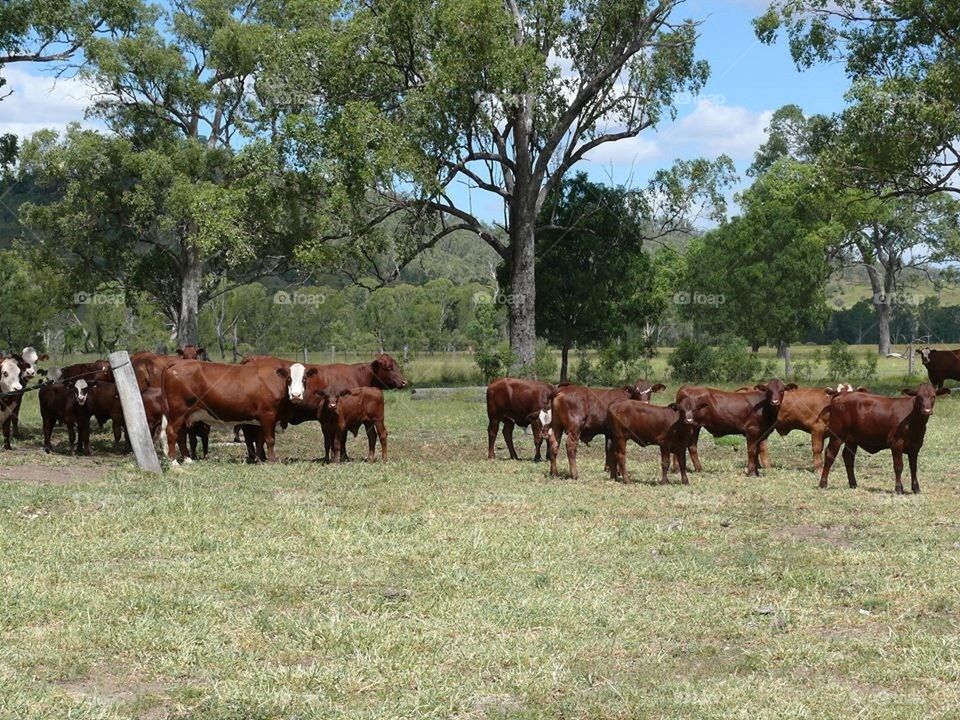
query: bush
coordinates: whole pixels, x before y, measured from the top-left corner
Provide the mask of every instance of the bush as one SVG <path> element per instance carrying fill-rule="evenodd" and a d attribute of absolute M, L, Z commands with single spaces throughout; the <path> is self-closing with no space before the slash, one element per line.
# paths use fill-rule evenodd
<path fill-rule="evenodd" d="M 536 343 L 533 371 L 533 377 L 545 382 L 553 382 L 557 379 L 559 370 L 559 361 L 546 340 L 542 339 L 538 339 Z"/>
<path fill-rule="evenodd" d="M 855 376 L 858 364 L 856 358 L 849 349 L 847 344 L 841 340 L 836 340 L 831 344 L 828 356 L 828 371 L 831 380 L 838 380 L 847 381 Z"/>
<path fill-rule="evenodd" d="M 484 382 L 487 383 L 499 377 L 506 375 L 510 362 L 510 354 L 508 349 L 491 346 L 489 347 L 479 347 L 475 350 L 474 358 Z"/>
<path fill-rule="evenodd" d="M 671 378 L 680 381 L 716 381 L 719 376 L 719 365 L 717 352 L 708 344 L 689 338 L 680 341 L 666 361 L 671 370 Z"/>
<path fill-rule="evenodd" d="M 726 382 L 741 382 L 759 377 L 762 367 L 762 362 L 757 355 L 749 351 L 745 340 L 735 336 L 728 336 L 722 339 L 716 353 L 719 377 Z"/>

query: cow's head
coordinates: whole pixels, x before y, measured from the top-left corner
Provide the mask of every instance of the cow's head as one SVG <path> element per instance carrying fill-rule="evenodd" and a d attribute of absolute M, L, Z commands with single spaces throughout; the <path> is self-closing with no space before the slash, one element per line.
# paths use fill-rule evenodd
<path fill-rule="evenodd" d="M 798 386 L 794 383 L 785 384 L 776 377 L 767 383 L 756 384 L 755 389 L 765 393 L 767 401 L 774 407 L 779 407 L 783 401 L 783 397 L 785 392 L 797 389 Z"/>
<path fill-rule="evenodd" d="M 937 396 L 950 394 L 951 390 L 948 388 L 942 388 L 937 390 L 929 383 L 925 383 L 915 388 L 906 388 L 901 391 L 905 396 L 915 397 L 915 406 L 923 415 L 928 416 L 933 414 L 935 402 Z"/>
<path fill-rule="evenodd" d="M 23 386 L 21 382 L 21 369 L 18 361 L 14 358 L 5 358 L 0 365 L 0 392 L 16 392 L 22 390 Z"/>
<path fill-rule="evenodd" d="M 208 358 L 205 348 L 203 348 L 193 345 L 187 345 L 183 347 L 178 348 L 176 352 L 178 356 L 184 359 L 197 360 L 207 360 Z"/>
<path fill-rule="evenodd" d="M 305 385 L 307 372 L 307 368 L 301 363 L 293 363 L 288 370 L 288 397 L 293 402 L 302 402 L 305 397 Z M 316 369 L 312 368 L 314 374 L 316 374 Z"/>
<path fill-rule="evenodd" d="M 37 362 L 48 359 L 47 353 L 40 354 L 33 346 L 27 346 L 21 351 L 20 356 L 26 366 L 22 373 L 24 380 L 29 381 L 39 374 L 44 374 L 37 366 Z"/>
<path fill-rule="evenodd" d="M 96 382 L 89 382 L 84 379 L 78 379 L 70 383 L 77 402 L 79 405 L 83 406 L 87 401 L 90 389 L 96 386 Z"/>
<path fill-rule="evenodd" d="M 700 398 L 693 396 L 687 396 L 671 404 L 671 407 L 679 412 L 685 425 L 698 425 L 698 413 L 710 403 Z"/>
<path fill-rule="evenodd" d="M 925 366 L 929 364 L 930 359 L 932 355 L 933 350 L 928 347 L 924 347 L 918 351 L 922 362 Z"/>
<path fill-rule="evenodd" d="M 538 419 L 541 425 L 541 431 L 540 433 L 541 439 L 547 439 L 552 433 L 552 407 L 548 405 L 547 407 L 541 409 L 538 413 Z"/>
<path fill-rule="evenodd" d="M 371 363 L 371 367 L 373 374 L 380 386 L 387 389 L 399 389 L 405 387 L 407 382 L 401 370 L 399 364 L 389 355 L 384 353 L 377 356 Z"/>
<path fill-rule="evenodd" d="M 665 385 L 661 383 L 652 384 L 645 379 L 639 379 L 631 386 L 626 386 L 625 389 L 632 399 L 650 403 L 652 394 L 666 389 Z"/>
<path fill-rule="evenodd" d="M 348 388 L 329 386 L 328 387 L 314 390 L 314 395 L 320 399 L 320 407 L 318 412 L 322 411 L 324 407 L 328 408 L 332 411 L 336 412 L 341 398 L 351 394 L 352 390 Z"/>

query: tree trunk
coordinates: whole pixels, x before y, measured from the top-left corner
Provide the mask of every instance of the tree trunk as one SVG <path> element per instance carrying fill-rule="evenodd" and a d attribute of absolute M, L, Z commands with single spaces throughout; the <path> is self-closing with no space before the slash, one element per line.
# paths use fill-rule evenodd
<path fill-rule="evenodd" d="M 181 261 L 181 302 L 180 315 L 177 330 L 177 341 L 180 347 L 187 345 L 197 345 L 199 341 L 198 317 L 199 313 L 199 298 L 201 286 L 203 265 L 199 249 L 191 241 L 185 241 L 183 245 L 183 253 Z"/>
<path fill-rule="evenodd" d="M 565 340 L 562 347 L 560 377 L 560 382 L 566 382 L 568 379 L 568 364 L 570 345 L 569 340 Z"/>
<path fill-rule="evenodd" d="M 754 340 L 751 344 L 751 350 L 753 354 L 755 354 L 759 351 L 761 344 L 759 341 Z"/>
<path fill-rule="evenodd" d="M 891 337 L 890 328 L 892 309 L 889 295 L 882 301 L 875 300 L 874 304 L 877 314 L 878 338 L 878 352 L 880 356 L 885 356 L 889 354 L 891 350 Z"/>
<path fill-rule="evenodd" d="M 778 357 L 782 357 L 784 361 L 784 377 L 789 378 L 792 374 L 792 362 L 790 345 L 788 342 L 781 340 L 778 346 Z"/>
<path fill-rule="evenodd" d="M 509 333 L 510 349 L 514 359 L 513 371 L 521 371 L 532 367 L 535 359 L 535 263 L 534 220 L 532 212 L 526 209 L 521 209 L 513 215 L 518 221 L 511 228 L 511 271 L 508 298 Z"/>

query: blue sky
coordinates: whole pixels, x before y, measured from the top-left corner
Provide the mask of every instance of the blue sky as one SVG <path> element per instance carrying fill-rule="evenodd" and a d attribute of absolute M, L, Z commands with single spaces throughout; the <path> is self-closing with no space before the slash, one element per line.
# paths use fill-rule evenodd
<path fill-rule="evenodd" d="M 578 167 L 599 181 L 642 185 L 653 172 L 672 163 L 675 158 L 714 157 L 724 152 L 732 157 L 745 185 L 745 172 L 757 147 L 763 142 L 771 113 L 786 103 L 796 103 L 809 113 L 840 110 L 848 83 L 840 65 L 820 65 L 801 73 L 794 68 L 785 41 L 769 47 L 757 42 L 750 21 L 766 7 L 767 0 L 688 0 L 681 8 L 681 15 L 702 20 L 696 54 L 710 63 L 712 74 L 700 98 L 683 98 L 676 121 L 665 120 L 655 131 L 650 129 L 637 138 L 621 141 L 593 154 Z M 3 71 L 15 94 L 0 103 L 0 131 L 27 135 L 43 127 L 63 128 L 70 121 L 83 120 L 87 91 L 76 79 L 62 79 L 56 82 L 40 68 L 14 64 Z M 473 210 L 489 220 L 503 217 L 493 198 L 475 190 L 472 194 Z"/>

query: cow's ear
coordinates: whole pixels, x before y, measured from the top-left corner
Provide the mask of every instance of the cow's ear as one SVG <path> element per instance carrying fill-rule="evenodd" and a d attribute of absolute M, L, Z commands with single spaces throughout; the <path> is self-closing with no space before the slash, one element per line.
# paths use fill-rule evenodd
<path fill-rule="evenodd" d="M 863 386 L 859 386 L 854 390 L 857 392 L 869 392 L 868 388 Z"/>
<path fill-rule="evenodd" d="M 186 355 L 185 354 L 182 348 L 178 348 L 176 351 L 177 355 L 182 358 Z"/>
<path fill-rule="evenodd" d="M 343 389 L 345 390 L 341 390 L 338 394 L 339 397 L 343 397 L 352 394 L 352 390 L 350 389 Z"/>
<path fill-rule="evenodd" d="M 678 405 L 674 402 L 670 403 L 667 407 L 675 411 L 680 411 L 680 409 Z"/>
<path fill-rule="evenodd" d="M 278 376 L 282 378 L 289 379 L 289 373 L 287 369 L 283 367 L 278 367 L 275 372 Z"/>
<path fill-rule="evenodd" d="M 316 376 L 318 373 L 318 369 L 315 367 L 310 367 L 306 372 L 304 376 L 304 377 L 308 378 Z"/>
<path fill-rule="evenodd" d="M 829 387 L 825 389 L 825 394 L 832 397 L 837 395 L 840 394 L 837 390 Z"/>
<path fill-rule="evenodd" d="M 765 384 L 762 383 L 755 385 L 755 389 L 761 391 L 765 392 L 768 391 L 768 386 Z"/>
<path fill-rule="evenodd" d="M 665 390 L 666 386 L 662 383 L 655 383 L 650 390 L 651 393 L 659 392 Z"/>
<path fill-rule="evenodd" d="M 905 388 L 901 390 L 901 394 L 908 396 L 915 396 L 918 394 L 917 393 L 916 389 L 910 388 Z"/>
<path fill-rule="evenodd" d="M 792 382 L 785 385 L 784 389 L 785 391 L 789 391 L 798 389 L 799 386 L 795 383 Z"/>
<path fill-rule="evenodd" d="M 636 393 L 643 394 L 638 388 L 634 386 L 627 385 L 622 388 L 629 394 L 633 394 Z"/>
<path fill-rule="evenodd" d="M 952 389 L 944 387 L 937 390 L 936 393 L 937 396 L 946 395 L 950 394 Z"/>
<path fill-rule="evenodd" d="M 381 365 L 382 363 L 379 355 L 371 362 L 371 367 L 374 369 L 378 369 Z"/>
<path fill-rule="evenodd" d="M 49 359 L 49 355 L 46 353 L 42 353 L 44 354 L 39 355 L 37 359 L 37 361 L 44 361 Z"/>

